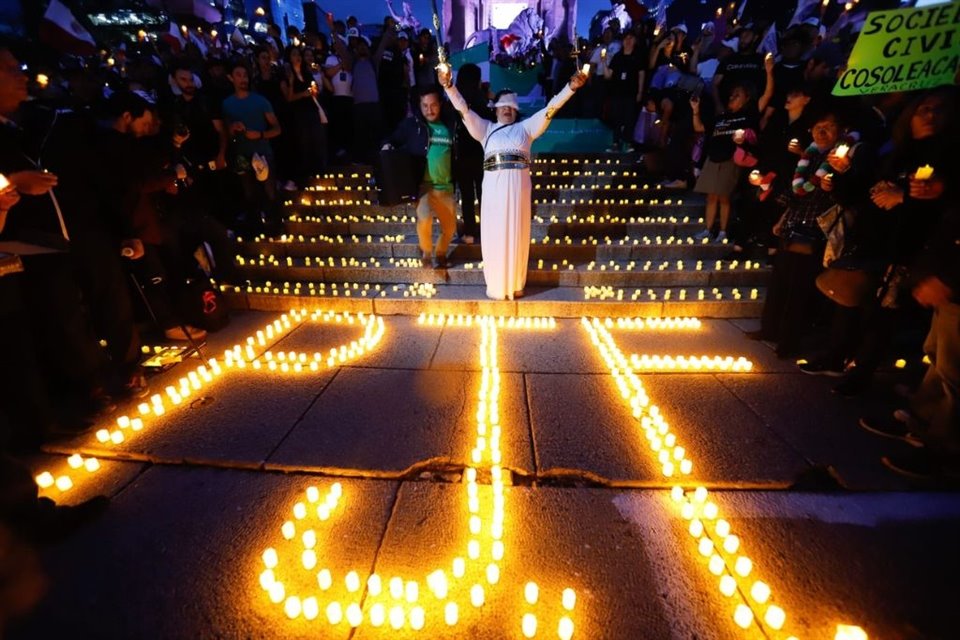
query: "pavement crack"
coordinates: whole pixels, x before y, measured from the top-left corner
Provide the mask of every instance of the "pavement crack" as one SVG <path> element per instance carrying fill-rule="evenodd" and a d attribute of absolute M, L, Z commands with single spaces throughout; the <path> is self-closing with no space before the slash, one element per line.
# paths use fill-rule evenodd
<path fill-rule="evenodd" d="M 264 459 L 266 461 L 270 459 L 282 445 L 285 441 L 302 421 L 330 385 L 336 378 L 340 374 L 341 368 L 337 368 L 327 381 L 323 385 L 317 393 L 283 436 L 269 452 Z"/>
<path fill-rule="evenodd" d="M 527 373 L 522 373 L 522 385 L 526 415 L 532 458 L 534 466 L 534 473 L 538 475 L 540 467 L 540 462 L 533 431 L 533 427 L 531 397 L 528 387 L 529 382 Z"/>

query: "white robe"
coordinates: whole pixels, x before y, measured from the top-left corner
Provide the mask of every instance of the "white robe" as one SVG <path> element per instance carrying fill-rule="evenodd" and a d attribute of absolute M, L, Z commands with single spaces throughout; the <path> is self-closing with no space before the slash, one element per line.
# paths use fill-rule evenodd
<path fill-rule="evenodd" d="M 481 218 L 481 245 L 486 294 L 491 299 L 512 299 L 524 289 L 526 283 L 531 236 L 531 221 L 532 188 L 529 169 L 505 169 L 484 172 L 482 187 Z M 485 120 L 470 110 L 455 87 L 448 88 L 447 93 L 453 105 L 463 116 L 464 122 L 470 134 L 483 145 L 485 158 L 495 153 L 514 153 L 530 158 L 532 144 L 548 127 L 553 115 L 574 93 L 567 84 L 545 107 L 530 117 L 498 130 L 502 125 Z"/>

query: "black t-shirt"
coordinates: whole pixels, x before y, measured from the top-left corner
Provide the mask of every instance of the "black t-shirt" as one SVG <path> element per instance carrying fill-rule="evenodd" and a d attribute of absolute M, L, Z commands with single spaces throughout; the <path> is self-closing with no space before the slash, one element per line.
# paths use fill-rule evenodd
<path fill-rule="evenodd" d="M 774 93 L 769 105 L 777 109 L 782 109 L 785 104 L 786 98 L 789 92 L 803 85 L 804 81 L 804 64 L 801 62 L 786 62 L 782 61 L 777 63 L 774 69 Z"/>
<path fill-rule="evenodd" d="M 729 160 L 733 157 L 737 145 L 733 142 L 733 135 L 738 130 L 745 130 L 752 129 L 756 133 L 759 129 L 758 125 L 759 117 L 755 109 L 746 108 L 734 113 L 724 112 L 718 115 L 710 131 L 705 144 L 705 150 L 708 158 L 714 162 L 723 162 Z"/>
<path fill-rule="evenodd" d="M 219 150 L 219 135 L 213 124 L 213 120 L 222 120 L 220 104 L 208 99 L 205 94 L 198 92 L 190 101 L 181 96 L 175 96 L 167 106 L 163 121 L 175 132 L 177 127 L 184 126 L 189 130 L 189 137 L 181 147 L 181 154 L 194 164 L 204 164 L 215 158 Z"/>
<path fill-rule="evenodd" d="M 722 75 L 722 81 L 720 87 L 720 93 L 725 102 L 731 88 L 736 84 L 750 84 L 755 90 L 755 95 L 760 95 L 764 91 L 766 83 L 766 73 L 764 65 L 764 55 L 757 53 L 737 53 L 728 57 L 721 63 L 716 71 L 716 75 Z"/>
<path fill-rule="evenodd" d="M 759 137 L 759 145 L 758 156 L 761 162 L 757 169 L 764 173 L 771 171 L 776 172 L 775 186 L 778 190 L 787 188 L 792 180 L 800 156 L 790 152 L 788 146 L 791 139 L 796 139 L 804 150 L 811 142 L 809 110 L 805 110 L 803 114 L 793 122 L 789 122 L 789 115 L 784 109 L 778 109 L 771 117 Z"/>
<path fill-rule="evenodd" d="M 636 53 L 628 55 L 620 50 L 611 61 L 609 67 L 612 73 L 609 85 L 609 91 L 610 95 L 622 97 L 635 97 L 639 91 L 639 72 L 645 68 Z"/>

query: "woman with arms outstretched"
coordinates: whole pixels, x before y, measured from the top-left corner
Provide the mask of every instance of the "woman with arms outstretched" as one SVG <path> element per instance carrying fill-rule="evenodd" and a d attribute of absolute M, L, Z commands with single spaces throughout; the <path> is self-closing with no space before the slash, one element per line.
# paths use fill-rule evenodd
<path fill-rule="evenodd" d="M 513 299 L 522 296 L 526 282 L 531 234 L 531 211 L 532 189 L 529 169 L 532 143 L 547 129 L 553 116 L 588 78 L 581 71 L 573 75 L 565 88 L 550 100 L 547 106 L 523 121 L 518 121 L 518 105 L 515 92 L 499 91 L 495 100 L 497 123 L 487 121 L 469 109 L 465 101 L 451 81 L 453 74 L 447 65 L 439 65 L 438 77 L 454 107 L 461 115 L 469 133 L 484 146 L 483 199 L 481 205 L 481 245 L 487 297 L 498 300 Z"/>

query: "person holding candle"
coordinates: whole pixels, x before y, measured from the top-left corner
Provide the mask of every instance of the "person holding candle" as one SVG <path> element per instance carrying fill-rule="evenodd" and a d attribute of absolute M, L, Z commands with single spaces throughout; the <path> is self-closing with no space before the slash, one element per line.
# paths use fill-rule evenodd
<path fill-rule="evenodd" d="M 452 73 L 449 67 L 441 64 L 438 75 L 454 108 L 460 113 L 470 134 L 483 144 L 485 154 L 483 187 L 484 197 L 481 207 L 481 227 L 484 276 L 487 296 L 493 300 L 515 299 L 523 295 L 526 282 L 530 244 L 532 192 L 530 173 L 530 154 L 533 141 L 547 129 L 554 114 L 588 79 L 583 72 L 576 72 L 562 91 L 552 98 L 544 108 L 525 120 L 518 120 L 519 108 L 516 94 L 508 90 L 500 91 L 495 99 L 497 123 L 488 122 L 472 111 L 451 81 Z"/>
<path fill-rule="evenodd" d="M 777 356 L 783 358 L 796 355 L 818 298 L 815 280 L 820 271 L 826 239 L 816 220 L 836 203 L 829 186 L 824 179 L 828 172 L 827 156 L 841 138 L 843 125 L 838 113 L 827 112 L 817 118 L 812 128 L 813 141 L 796 165 L 785 210 L 773 228 L 773 234 L 780 239 L 780 246 L 776 256 L 773 272 L 761 318 L 760 337 L 777 343 Z"/>
<path fill-rule="evenodd" d="M 754 100 L 751 88 L 746 85 L 735 86 L 730 92 L 726 109 L 711 122 L 705 123 L 701 116 L 701 101 L 699 97 L 690 98 L 694 131 L 706 134 L 704 149 L 707 158 L 695 187 L 695 191 L 706 194 L 705 229 L 693 237 L 697 240 L 705 240 L 709 238 L 719 211 L 720 223 L 716 241 L 721 243 L 726 239 L 731 210 L 731 197 L 739 181 L 740 168 L 734 160 L 738 147 L 747 143 L 751 134 L 754 140 L 759 129 L 759 113 L 765 109 L 773 93 L 773 57 L 768 55 L 766 59 L 767 82 L 765 92 L 758 100 Z"/>
<path fill-rule="evenodd" d="M 292 167 L 294 180 L 301 188 L 305 187 L 311 177 L 322 172 L 326 165 L 327 127 L 327 116 L 318 101 L 319 86 L 314 79 L 310 69 L 304 63 L 303 52 L 300 47 L 291 46 L 286 49 L 287 66 L 285 79 L 281 81 L 281 89 L 289 106 L 291 131 L 287 132 L 291 139 L 296 153 L 296 161 Z"/>
<path fill-rule="evenodd" d="M 955 155 L 949 147 L 949 142 L 955 138 L 955 127 L 947 116 L 956 110 L 956 88 L 944 87 L 924 93 L 905 108 L 892 129 L 892 143 L 879 159 L 878 178 L 868 190 L 870 202 L 860 217 L 861 221 L 869 220 L 884 269 L 882 295 L 865 310 L 854 359 L 856 364 L 834 390 L 845 397 L 858 395 L 869 388 L 875 371 L 881 364 L 895 332 L 913 305 L 910 289 L 915 279 L 911 274 L 913 265 L 921 258 L 924 245 L 941 218 L 959 176 Z"/>

